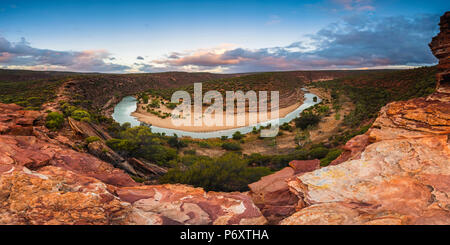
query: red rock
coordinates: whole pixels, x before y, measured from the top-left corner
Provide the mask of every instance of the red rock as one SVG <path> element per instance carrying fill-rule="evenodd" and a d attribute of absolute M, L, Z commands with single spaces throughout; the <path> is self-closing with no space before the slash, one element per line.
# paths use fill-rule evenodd
<path fill-rule="evenodd" d="M 153 186 L 146 186 L 125 188 L 119 191 L 118 194 L 128 200 L 133 202 L 133 208 L 131 216 L 132 220 L 137 224 L 169 224 L 195 224 L 204 225 L 213 224 L 217 225 L 236 224 L 242 225 L 255 224 L 264 224 L 267 222 L 258 209 L 247 195 L 239 193 L 206 192 L 200 188 L 195 188 L 183 185 L 157 185 Z"/>
<path fill-rule="evenodd" d="M 0 128 L 2 132 L 11 135 L 0 135 L 0 204 L 0 224 L 93 224 L 97 225 L 112 224 L 239 224 L 243 225 L 256 224 L 265 224 L 267 221 L 247 194 L 237 193 L 206 192 L 202 189 L 183 185 L 171 185 L 143 186 L 135 182 L 122 170 L 89 154 L 75 151 L 67 147 L 67 139 L 59 135 L 53 140 L 48 137 L 48 131 L 38 126 L 26 126 L 32 129 L 26 132 L 26 136 L 19 136 L 10 134 L 17 132 L 16 128 L 26 128 L 17 124 L 33 124 L 40 113 L 19 111 L 20 107 L 0 104 Z M 164 169 L 149 166 L 162 173 Z"/>
<path fill-rule="evenodd" d="M 18 125 L 14 125 L 14 126 L 9 127 L 9 131 L 7 131 L 9 135 L 27 136 L 32 135 L 33 133 L 33 127 L 26 127 Z"/>
<path fill-rule="evenodd" d="M 287 179 L 293 177 L 295 173 L 294 169 L 290 167 L 287 167 L 273 174 L 262 177 L 259 181 L 249 185 L 250 191 L 249 193 L 254 203 L 259 207 L 261 211 L 271 224 L 276 224 L 284 217 L 293 213 L 297 205 L 298 199 L 294 194 L 290 192 L 287 183 Z"/>
<path fill-rule="evenodd" d="M 299 211 L 279 223 L 288 225 L 311 224 L 413 224 L 417 225 L 430 224 L 450 224 L 450 120 L 450 66 L 450 11 L 441 18 L 441 32 L 430 44 L 432 51 L 439 60 L 439 69 L 437 91 L 428 97 L 390 103 L 382 108 L 367 136 L 359 136 L 351 140 L 346 146 L 346 155 L 339 158 L 348 158 L 338 165 L 327 167 L 291 178 L 288 183 L 290 190 L 307 205 L 299 207 Z"/>
<path fill-rule="evenodd" d="M 440 71 L 437 75 L 437 91 L 441 93 L 450 93 L 450 30 L 450 12 L 446 12 L 440 19 L 440 32 L 437 36 L 433 38 L 431 43 L 429 45 L 433 53 L 439 60 L 438 68 Z"/>
<path fill-rule="evenodd" d="M 320 168 L 320 161 L 317 159 L 313 159 L 315 160 L 294 160 L 290 162 L 289 161 L 289 166 L 293 168 L 296 174 L 313 171 Z"/>
<path fill-rule="evenodd" d="M 356 136 L 348 141 L 343 148 L 344 152 L 337 158 L 330 163 L 330 165 L 335 165 L 339 164 L 348 160 L 359 159 L 361 156 L 362 151 L 364 150 L 367 145 L 369 145 L 369 139 L 368 135 L 364 134 Z"/>

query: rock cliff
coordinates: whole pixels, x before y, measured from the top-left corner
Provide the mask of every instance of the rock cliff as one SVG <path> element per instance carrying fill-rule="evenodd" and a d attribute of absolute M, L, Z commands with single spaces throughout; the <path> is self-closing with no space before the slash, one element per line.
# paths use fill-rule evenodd
<path fill-rule="evenodd" d="M 440 32 L 437 36 L 433 38 L 431 43 L 429 45 L 433 53 L 439 60 L 438 68 L 442 71 L 437 75 L 438 91 L 441 92 L 450 93 L 450 32 L 450 12 L 446 12 L 441 18 L 439 25 L 440 25 Z"/>
<path fill-rule="evenodd" d="M 430 47 L 439 61 L 436 92 L 427 97 L 391 103 L 382 108 L 376 121 L 365 135 L 358 136 L 348 142 L 344 153 L 330 166 L 296 176 L 286 181 L 289 188 L 304 204 L 297 206 L 297 212 L 279 223 L 284 225 L 301 224 L 450 224 L 450 149 L 449 145 L 450 123 L 450 93 L 449 87 L 450 61 L 450 11 L 441 17 L 441 33 L 431 41 Z"/>
<path fill-rule="evenodd" d="M 40 112 L 24 111 L 20 106 L 0 104 L 0 224 L 265 224 L 266 220 L 247 194 L 232 193 L 206 192 L 202 189 L 181 185 L 162 185 L 146 186 L 136 183 L 123 171 L 89 154 L 78 152 L 67 147 L 65 141 L 58 141 L 59 137 L 50 138 L 47 129 L 40 125 L 42 116 Z"/>
<path fill-rule="evenodd" d="M 43 113 L 23 110 L 21 106 L 0 104 L 0 224 L 264 224 L 268 223 L 286 225 L 313 224 L 450 224 L 450 124 L 449 55 L 450 11 L 441 18 L 441 32 L 430 44 L 430 48 L 439 60 L 436 92 L 426 97 L 391 103 L 382 108 L 377 119 L 367 133 L 353 138 L 344 147 L 345 152 L 328 167 L 320 168 L 319 161 L 292 161 L 289 166 L 250 185 L 250 193 L 238 193 L 206 192 L 202 189 L 183 185 L 144 185 L 137 183 L 124 171 L 90 154 L 76 151 L 70 147 L 70 140 L 60 135 L 56 135 L 42 126 Z M 132 159 L 129 171 L 136 171 L 138 166 L 148 166 L 138 159 Z M 91 153 L 104 152 L 102 146 L 94 144 L 88 148 Z M 71 124 L 73 131 L 87 132 L 81 128 L 88 125 L 79 125 L 75 121 Z M 166 170 L 154 166 L 150 169 L 139 170 L 160 174 Z M 100 158 L 117 159 L 109 155 Z M 126 161 L 119 159 L 117 163 Z"/>

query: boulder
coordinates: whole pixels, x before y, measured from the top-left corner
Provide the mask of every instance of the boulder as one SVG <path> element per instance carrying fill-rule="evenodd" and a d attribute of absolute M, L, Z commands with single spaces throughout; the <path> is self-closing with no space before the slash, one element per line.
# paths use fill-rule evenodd
<path fill-rule="evenodd" d="M 202 188 L 196 188 L 184 185 L 176 184 L 174 185 L 158 185 L 122 188 L 117 191 L 117 195 L 123 200 L 132 203 L 131 222 L 142 225 L 153 224 L 161 224 L 165 225 L 178 224 L 203 225 L 260 225 L 268 223 L 265 218 L 247 195 L 240 193 L 205 192 Z"/>
<path fill-rule="evenodd" d="M 258 181 L 249 185 L 250 190 L 249 194 L 255 204 L 259 207 L 261 211 L 271 224 L 276 224 L 283 218 L 295 212 L 298 201 L 297 196 L 290 192 L 287 183 L 287 179 L 293 177 L 295 173 L 294 169 L 290 167 L 285 167 L 285 168 L 273 174 L 263 177 Z"/>
<path fill-rule="evenodd" d="M 367 145 L 369 145 L 369 137 L 366 133 L 362 135 L 358 135 L 351 139 L 345 144 L 343 148 L 344 152 L 337 158 L 330 163 L 330 165 L 335 165 L 339 164 L 348 160 L 356 159 L 360 159 L 362 151 L 364 150 Z"/>
<path fill-rule="evenodd" d="M 301 173 L 313 171 L 320 168 L 320 160 L 316 159 L 312 160 L 294 160 L 290 162 L 289 161 L 289 166 L 294 169 L 295 174 L 299 174 Z"/>

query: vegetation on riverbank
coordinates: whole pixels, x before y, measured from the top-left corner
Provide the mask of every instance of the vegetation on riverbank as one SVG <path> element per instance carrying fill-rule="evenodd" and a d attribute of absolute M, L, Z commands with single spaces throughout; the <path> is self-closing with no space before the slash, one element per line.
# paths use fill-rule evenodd
<path fill-rule="evenodd" d="M 259 129 L 255 128 L 253 132 L 245 135 L 236 132 L 231 138 L 203 139 L 192 139 L 153 133 L 148 127 L 132 127 L 128 124 L 120 125 L 102 114 L 102 110 L 90 98 L 95 96 L 76 93 L 70 94 L 69 100 L 61 101 L 59 107 L 62 113 L 50 112 L 46 119 L 46 126 L 52 130 L 60 130 L 64 124 L 64 118 L 71 117 L 75 119 L 100 125 L 107 129 L 113 138 L 105 142 L 108 146 L 125 158 L 136 157 L 169 169 L 167 174 L 158 179 L 159 183 L 180 183 L 189 184 L 210 190 L 225 191 L 247 191 L 247 184 L 257 181 L 261 177 L 283 168 L 292 160 L 320 159 L 322 166 L 326 166 L 343 152 L 340 147 L 353 137 L 366 132 L 381 107 L 391 101 L 423 96 L 432 92 L 434 88 L 434 77 L 436 70 L 433 66 L 410 70 L 400 71 L 350 72 L 348 76 L 329 81 L 312 82 L 308 85 L 328 91 L 331 95 L 331 100 L 320 103 L 304 111 L 301 116 L 292 122 L 281 125 L 279 136 L 272 138 L 258 138 Z M 56 97 L 56 89 L 69 79 L 73 79 L 74 74 L 66 74 L 55 77 L 47 77 L 31 80 L 0 81 L 0 88 L 4 89 L 0 94 L 0 101 L 22 105 L 30 109 L 40 109 L 43 103 L 51 101 Z M 203 83 L 203 91 L 214 90 L 220 91 L 281 90 L 287 94 L 303 84 L 305 78 L 298 75 L 304 73 L 286 72 L 262 73 L 216 79 Z M 160 89 L 156 87 L 147 91 L 138 97 L 148 104 L 147 110 L 158 112 L 160 106 L 172 107 L 176 105 L 168 103 L 162 99 L 169 99 L 173 91 L 181 89 Z M 323 141 L 314 143 L 309 139 L 311 131 L 320 130 L 319 125 L 327 117 L 334 117 L 343 125 L 336 125 L 339 131 Z M 275 151 L 283 139 L 289 139 L 287 152 L 280 153 Z M 248 148 L 257 144 L 265 149 L 264 153 L 248 153 Z M 102 75 L 82 75 L 89 82 L 103 80 Z M 344 113 L 344 99 L 351 101 L 354 106 L 349 113 Z M 82 140 L 87 143 L 101 140 L 97 138 L 87 138 Z M 193 85 L 182 87 L 193 93 Z M 117 79 L 127 76 L 103 75 Z"/>

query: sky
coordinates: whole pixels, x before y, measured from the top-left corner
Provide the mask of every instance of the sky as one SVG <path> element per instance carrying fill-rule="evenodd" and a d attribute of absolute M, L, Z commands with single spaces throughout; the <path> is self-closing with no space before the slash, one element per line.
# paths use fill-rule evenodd
<path fill-rule="evenodd" d="M 15 0 L 0 0 L 0 68 L 15 69 L 118 73 L 131 73 L 177 71 L 228 73 L 297 70 L 356 69 L 405 68 L 437 64 L 428 47 L 431 38 L 439 32 L 439 17 L 450 8 L 450 1 L 346 0 L 274 1 L 270 0 L 248 1 L 243 0 L 211 1 L 192 0 L 188 1 L 86 0 Z"/>

